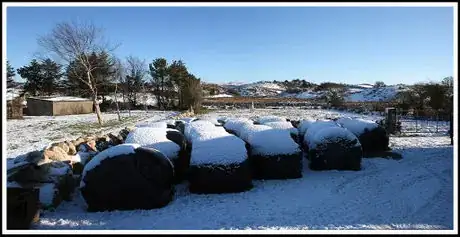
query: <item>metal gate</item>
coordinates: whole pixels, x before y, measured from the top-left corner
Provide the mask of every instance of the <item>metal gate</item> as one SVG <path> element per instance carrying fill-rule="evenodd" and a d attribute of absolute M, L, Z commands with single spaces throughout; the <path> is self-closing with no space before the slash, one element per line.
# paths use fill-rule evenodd
<path fill-rule="evenodd" d="M 448 135 L 450 127 L 450 114 L 442 111 L 426 110 L 405 110 L 397 109 L 397 118 L 401 125 L 401 133 L 410 134 L 417 134 L 415 133 L 424 134 L 441 134 Z"/>

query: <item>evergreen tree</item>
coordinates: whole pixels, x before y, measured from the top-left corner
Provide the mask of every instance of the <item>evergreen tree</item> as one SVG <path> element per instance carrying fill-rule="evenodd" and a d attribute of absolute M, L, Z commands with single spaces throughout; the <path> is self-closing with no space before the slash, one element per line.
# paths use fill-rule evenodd
<path fill-rule="evenodd" d="M 136 105 L 138 101 L 137 102 L 138 93 L 144 90 L 145 86 L 144 85 L 144 80 L 146 69 L 145 62 L 140 60 L 140 59 L 135 57 L 129 56 L 126 61 L 126 74 L 124 82 L 124 86 L 128 99 L 131 104 Z"/>
<path fill-rule="evenodd" d="M 173 61 L 173 62 L 169 67 L 168 71 L 170 79 L 172 83 L 172 89 L 177 92 L 177 97 L 179 104 L 179 108 L 184 109 L 182 108 L 186 108 L 184 105 L 183 93 L 185 85 L 185 80 L 186 80 L 188 76 L 188 72 L 186 67 L 184 63 L 180 60 L 176 61 Z"/>
<path fill-rule="evenodd" d="M 38 61 L 34 59 L 33 59 L 28 66 L 20 67 L 17 71 L 20 76 L 26 80 L 24 87 L 24 91 L 34 96 L 37 96 L 42 94 L 43 88 L 43 78 L 42 67 Z"/>
<path fill-rule="evenodd" d="M 98 55 L 94 52 L 87 56 L 91 68 L 93 68 L 90 77 L 91 87 L 93 91 L 88 89 L 88 82 L 83 79 L 87 77 L 87 71 L 84 65 L 74 60 L 70 63 L 66 69 L 66 79 L 65 84 L 70 95 L 77 95 L 88 98 L 91 98 L 94 94 L 103 96 L 110 94 L 114 87 L 113 81 L 115 72 L 113 59 L 108 54 L 103 52 Z"/>
<path fill-rule="evenodd" d="M 152 83 L 155 89 L 154 90 L 154 95 L 156 96 L 159 109 L 164 108 L 165 108 L 164 94 L 165 90 L 166 83 L 165 83 L 168 79 L 168 67 L 166 59 L 162 58 L 156 58 L 150 65 L 149 63 L 150 74 L 152 78 Z"/>
<path fill-rule="evenodd" d="M 49 58 L 45 60 L 40 64 L 42 73 L 41 91 L 42 93 L 47 95 L 51 95 L 54 93 L 59 91 L 59 86 L 60 80 L 63 74 L 61 71 L 62 67 L 62 66 L 58 64 Z"/>
<path fill-rule="evenodd" d="M 7 88 L 10 88 L 15 86 L 14 77 L 16 74 L 14 69 L 11 65 L 9 61 L 7 61 Z"/>

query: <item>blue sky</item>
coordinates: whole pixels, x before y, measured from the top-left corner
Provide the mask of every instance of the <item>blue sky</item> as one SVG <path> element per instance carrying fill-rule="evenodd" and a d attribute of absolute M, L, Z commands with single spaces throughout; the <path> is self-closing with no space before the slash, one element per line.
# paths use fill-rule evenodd
<path fill-rule="evenodd" d="M 39 48 L 36 42 L 37 36 L 48 33 L 57 22 L 72 20 L 90 20 L 105 28 L 105 35 L 109 40 L 122 44 L 115 53 L 123 58 L 131 54 L 149 62 L 158 57 L 163 57 L 170 61 L 181 58 L 192 73 L 206 81 L 219 83 L 232 81 L 251 82 L 262 80 L 288 80 L 299 78 L 318 83 L 328 81 L 351 83 L 372 83 L 383 80 L 386 84 L 411 83 L 432 80 L 440 80 L 444 77 L 453 75 L 453 8 L 443 7 L 292 7 L 279 8 L 259 7 L 210 7 L 204 8 L 192 7 L 7 7 L 7 57 L 15 69 L 28 64 Z"/>

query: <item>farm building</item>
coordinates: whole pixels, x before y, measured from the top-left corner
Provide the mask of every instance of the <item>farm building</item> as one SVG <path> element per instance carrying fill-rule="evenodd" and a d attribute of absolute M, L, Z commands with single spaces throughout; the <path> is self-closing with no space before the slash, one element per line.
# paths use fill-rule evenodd
<path fill-rule="evenodd" d="M 31 97 L 27 99 L 27 115 L 34 116 L 54 116 L 61 115 L 84 114 L 93 113 L 93 104 L 92 100 L 83 98 L 73 97 Z"/>

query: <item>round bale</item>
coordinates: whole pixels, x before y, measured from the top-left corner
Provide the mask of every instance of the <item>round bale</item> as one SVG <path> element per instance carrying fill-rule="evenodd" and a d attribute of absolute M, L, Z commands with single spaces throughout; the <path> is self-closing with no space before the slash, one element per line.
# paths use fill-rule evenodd
<path fill-rule="evenodd" d="M 348 117 L 338 118 L 337 122 L 343 127 L 347 129 L 357 136 L 362 146 L 363 152 L 365 154 L 384 152 L 389 150 L 389 137 L 385 129 L 377 123 L 373 121 L 361 119 L 353 119 Z"/>
<path fill-rule="evenodd" d="M 306 139 L 308 143 L 309 150 L 308 151 L 308 158 L 310 162 L 310 169 L 315 170 L 354 170 L 356 171 L 361 169 L 362 152 L 362 148 L 357 137 L 347 129 L 340 127 L 324 127 L 312 135 L 307 133 Z"/>
<path fill-rule="evenodd" d="M 82 175 L 80 186 L 81 193 L 88 206 L 88 211 L 107 211 L 120 210 L 151 209 L 164 207 L 172 200 L 174 192 L 173 180 L 174 178 L 174 172 L 172 163 L 162 153 L 155 149 L 139 147 L 139 145 L 133 144 L 123 144 L 109 148 L 101 152 L 97 155 L 86 165 Z"/>

